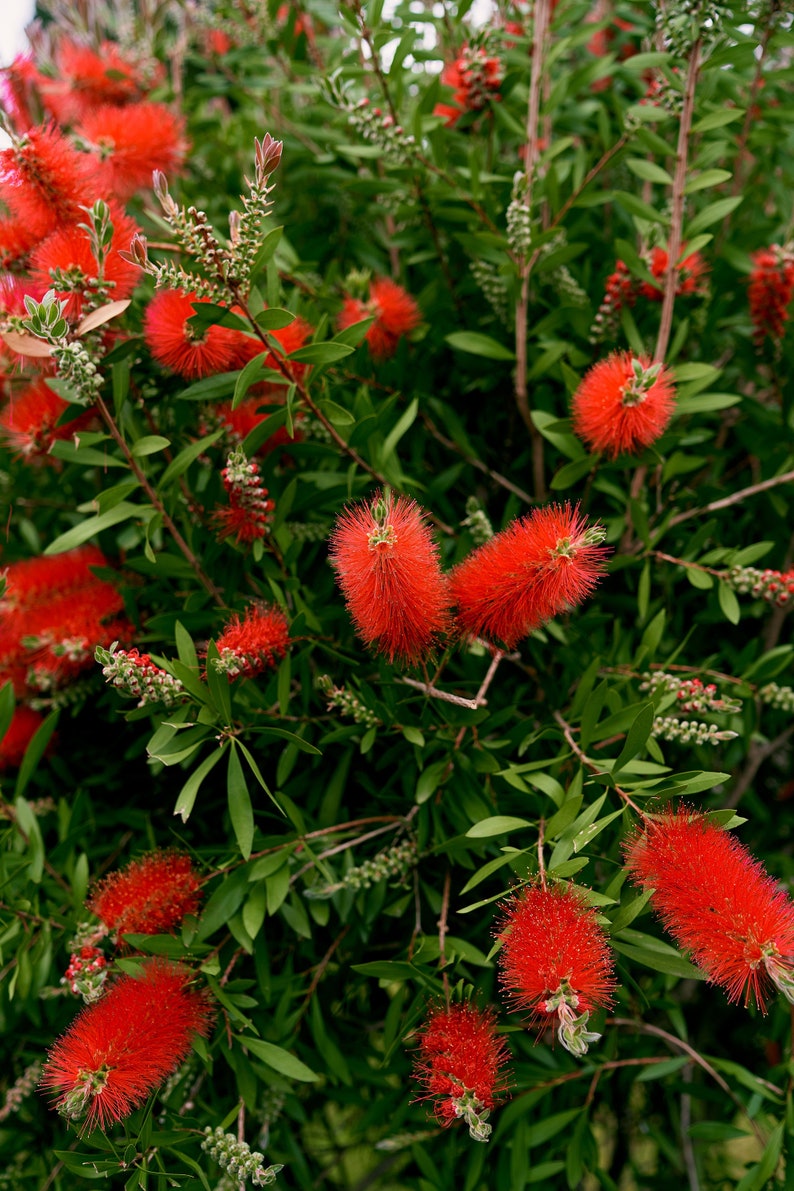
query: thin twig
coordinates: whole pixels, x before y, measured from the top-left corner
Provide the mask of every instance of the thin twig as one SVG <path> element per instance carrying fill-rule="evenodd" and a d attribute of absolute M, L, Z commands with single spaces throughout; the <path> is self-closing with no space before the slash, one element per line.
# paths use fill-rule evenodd
<path fill-rule="evenodd" d="M 430 697 L 472 710 L 477 710 L 485 701 L 472 700 L 437 688 L 425 682 L 406 677 L 402 677 L 399 681 L 420 691 Z"/>
<path fill-rule="evenodd" d="M 574 737 L 572 727 L 564 718 L 558 710 L 553 710 L 553 717 L 562 729 L 566 741 L 572 751 L 589 771 L 597 776 L 610 776 L 608 772 L 586 755 Z M 614 789 L 627 805 L 644 818 L 644 811 L 635 803 L 627 792 L 615 784 Z"/>
<path fill-rule="evenodd" d="M 772 477 L 735 492 L 725 497 L 698 508 L 687 510 L 674 516 L 668 521 L 667 526 L 669 528 L 695 517 L 704 515 L 740 503 L 746 498 L 779 486 L 783 484 L 794 482 L 794 471 L 790 471 L 780 475 Z"/>
<path fill-rule="evenodd" d="M 724 803 L 726 809 L 736 807 L 746 791 L 752 783 L 758 771 L 764 762 L 784 745 L 794 734 L 794 726 L 789 726 L 772 740 L 762 744 L 752 742 L 750 746 L 747 761 L 742 771 L 738 776 Z"/>

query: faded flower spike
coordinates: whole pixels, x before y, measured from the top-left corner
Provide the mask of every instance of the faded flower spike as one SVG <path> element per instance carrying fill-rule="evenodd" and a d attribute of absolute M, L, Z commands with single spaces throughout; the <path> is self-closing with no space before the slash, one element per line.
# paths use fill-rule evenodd
<path fill-rule="evenodd" d="M 772 985 L 794 1004 L 794 903 L 734 836 L 701 814 L 684 810 L 649 819 L 626 847 L 626 863 L 631 881 L 653 891 L 652 903 L 669 932 L 711 982 L 724 987 L 729 1000 L 755 1004 L 764 1012 Z"/>
<path fill-rule="evenodd" d="M 81 997 L 87 1005 L 101 998 L 108 974 L 108 965 L 106 957 L 100 948 L 86 944 L 71 954 L 69 963 L 61 982 L 66 984 L 72 994 Z"/>
<path fill-rule="evenodd" d="M 138 699 L 137 707 L 142 707 L 151 703 L 161 703 L 170 708 L 187 695 L 181 681 L 154 664 L 148 654 L 142 654 L 135 648 L 129 650 L 117 649 L 118 642 L 114 642 L 108 650 L 98 645 L 94 652 L 95 659 L 101 666 L 104 678 L 122 693 Z"/>
<path fill-rule="evenodd" d="M 599 524 L 589 524 L 576 505 L 564 504 L 547 506 L 513 522 L 463 560 L 450 574 L 451 595 L 458 607 L 458 621 L 465 634 L 503 643 L 508 648 L 513 648 L 522 638 L 545 622 L 575 606 L 590 594 L 603 573 L 606 548 L 601 544 L 606 533 Z"/>
<path fill-rule="evenodd" d="M 593 366 L 585 375 L 572 399 L 572 416 L 574 433 L 592 450 L 613 458 L 622 453 L 637 454 L 657 440 L 667 427 L 675 406 L 675 392 L 670 371 L 660 364 L 652 364 L 646 357 L 636 357 L 629 353 L 614 352 Z"/>
<path fill-rule="evenodd" d="M 50 1050 L 41 1082 L 42 1088 L 55 1095 L 55 1108 L 70 1121 L 82 1121 L 81 1132 L 89 1132 L 98 1126 L 105 1130 L 127 1116 L 150 1096 L 188 1055 L 194 1034 L 207 1035 L 212 1015 L 205 995 L 188 987 L 188 973 L 169 961 L 155 960 L 148 964 L 141 979 L 124 976 L 95 1003 L 84 1009 Z"/>
<path fill-rule="evenodd" d="M 486 1121 L 505 1088 L 505 1081 L 501 1071 L 508 1057 L 505 1042 L 497 1033 L 492 1010 L 480 1010 L 468 1003 L 437 1007 L 431 1010 L 419 1038 L 419 1047 L 414 1057 L 414 1076 L 424 1091 L 418 1099 L 434 1099 L 433 1111 L 440 1125 L 447 1128 L 458 1119 L 464 1119 L 473 1140 L 487 1142 L 492 1128 Z"/>
<path fill-rule="evenodd" d="M 391 661 L 414 666 L 427 658 L 438 637 L 449 625 L 449 600 L 445 578 L 440 570 L 437 548 L 423 510 L 412 499 L 389 496 L 351 506 L 339 516 L 331 538 L 330 559 L 358 634 L 368 646 L 385 655 Z"/>
<path fill-rule="evenodd" d="M 518 1011 L 531 1011 L 531 1023 L 542 1031 L 555 1027 L 560 1043 L 573 1055 L 581 1058 L 600 1035 L 587 1029 L 590 1013 L 612 1003 L 615 984 L 614 963 L 604 929 L 597 921 L 596 912 L 572 886 L 562 884 L 548 888 L 532 884 L 507 902 L 497 937 L 503 942 L 499 958 L 502 985 Z"/>

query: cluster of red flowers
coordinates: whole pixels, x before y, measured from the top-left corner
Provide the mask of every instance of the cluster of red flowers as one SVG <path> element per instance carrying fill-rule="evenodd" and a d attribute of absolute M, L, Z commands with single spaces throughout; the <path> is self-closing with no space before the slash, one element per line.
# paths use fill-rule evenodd
<path fill-rule="evenodd" d="M 242 619 L 235 613 L 216 643 L 219 655 L 215 661 L 216 669 L 232 678 L 242 676 L 252 678 L 268 669 L 274 668 L 285 655 L 290 643 L 288 620 L 284 612 L 277 605 L 251 605 Z"/>
<path fill-rule="evenodd" d="M 754 1002 L 763 1011 L 772 986 L 794 1003 L 794 902 L 737 839 L 702 814 L 681 810 L 646 820 L 641 831 L 626 846 L 626 863 L 632 881 L 653 892 L 651 901 L 668 930 L 712 982 L 724 987 L 730 1001 Z"/>
<path fill-rule="evenodd" d="M 789 308 L 794 290 L 794 247 L 790 244 L 783 246 L 775 244 L 752 254 L 752 269 L 748 291 L 754 341 L 759 350 L 767 337 L 773 344 L 778 349 L 785 332 L 785 324 L 789 317 Z"/>
<path fill-rule="evenodd" d="M 594 320 L 590 337 L 596 342 L 615 335 L 621 309 L 625 306 L 633 306 L 639 297 L 660 303 L 663 298 L 665 278 L 668 270 L 669 254 L 665 248 L 658 246 L 645 253 L 642 259 L 657 284 L 645 280 L 637 281 L 632 277 L 626 264 L 621 259 L 616 262 L 615 271 L 607 277 L 604 297 Z M 700 253 L 694 252 L 679 260 L 675 267 L 677 296 L 694 296 L 705 293 L 708 266 Z"/>
<path fill-rule="evenodd" d="M 341 312 L 337 319 L 340 331 L 371 316 L 375 319 L 367 332 L 366 340 L 373 358 L 379 362 L 394 355 L 400 339 L 414 330 L 421 320 L 421 313 L 415 300 L 398 284 L 387 278 L 378 278 L 371 281 L 368 302 L 346 294 Z"/>
<path fill-rule="evenodd" d="M 153 852 L 104 878 L 92 891 L 87 902 L 88 908 L 101 920 L 105 927 L 120 937 L 126 934 L 152 934 L 169 933 L 179 927 L 186 916 L 197 912 L 200 895 L 200 880 L 188 855 L 177 851 L 170 850 Z"/>
<path fill-rule="evenodd" d="M 124 1118 L 143 1103 L 187 1057 L 194 1035 L 207 1036 L 213 1016 L 206 994 L 190 987 L 190 973 L 170 961 L 157 959 L 147 962 L 139 979 L 122 975 L 95 1003 L 87 1006 L 50 1050 L 40 1085 L 55 1097 L 55 1108 L 70 1121 L 83 1121 L 82 1130 L 105 1129 Z"/>
<path fill-rule="evenodd" d="M 435 104 L 434 115 L 443 116 L 447 127 L 453 127 L 465 112 L 480 112 L 489 104 L 499 98 L 499 90 L 504 74 L 502 62 L 482 46 L 471 46 L 466 44 L 453 61 L 446 64 L 441 75 L 441 83 L 454 90 L 453 102 Z"/>
<path fill-rule="evenodd" d="M 638 454 L 658 439 L 669 424 L 675 405 L 675 390 L 670 371 L 660 364 L 652 365 L 648 358 L 634 356 L 629 352 L 614 352 L 587 371 L 572 399 L 573 430 L 591 450 L 613 458 L 622 453 Z"/>
<path fill-rule="evenodd" d="M 468 637 L 482 637 L 510 648 L 538 626 L 583 601 L 590 593 L 604 570 L 603 529 L 589 524 L 574 505 L 548 506 L 517 520 L 472 553 L 446 576 L 441 572 L 437 550 L 424 512 L 412 499 L 388 497 L 356 505 L 341 513 L 331 538 L 330 556 L 357 632 L 367 644 L 390 659 L 414 666 L 422 662 L 442 635 L 454 631 Z"/>
<path fill-rule="evenodd" d="M 87 546 L 59 555 L 43 556 L 10 564 L 5 570 L 6 590 L 0 601 L 0 686 L 10 681 L 19 701 L 66 686 L 91 665 L 95 646 L 106 646 L 119 639 L 129 639 L 133 628 L 124 614 L 122 597 L 114 585 L 94 573 L 95 568 L 108 568 L 108 561 L 97 547 Z M 0 753 L 6 764 L 16 764 L 41 720 L 36 713 L 19 707 L 9 736 Z"/>

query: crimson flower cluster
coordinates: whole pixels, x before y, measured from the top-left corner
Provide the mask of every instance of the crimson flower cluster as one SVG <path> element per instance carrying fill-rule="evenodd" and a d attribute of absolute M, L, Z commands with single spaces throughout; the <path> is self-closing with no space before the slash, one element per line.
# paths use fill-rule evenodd
<path fill-rule="evenodd" d="M 394 661 L 411 666 L 421 663 L 444 634 L 456 633 L 512 648 L 520 639 L 545 622 L 581 602 L 592 591 L 604 568 L 603 529 L 589 524 L 574 505 L 549 506 L 517 520 L 472 553 L 447 576 L 440 569 L 438 550 L 424 511 L 410 498 L 379 497 L 350 507 L 339 516 L 331 538 L 330 557 L 356 630 L 367 645 Z"/>
<path fill-rule="evenodd" d="M 102 922 L 107 930 L 115 933 L 118 938 L 126 934 L 152 934 L 169 933 L 178 928 L 187 915 L 196 913 L 200 900 L 200 879 L 187 854 L 173 850 L 153 852 L 108 875 L 94 887 L 89 896 L 87 906 Z"/>
<path fill-rule="evenodd" d="M 591 336 L 595 342 L 616 335 L 620 312 L 625 307 L 634 306 L 638 298 L 659 302 L 663 299 L 664 285 L 669 263 L 669 255 L 666 248 L 656 246 L 645 253 L 641 259 L 657 284 L 646 280 L 639 281 L 632 277 L 628 267 L 622 260 L 617 260 L 614 272 L 607 277 L 604 297 L 594 320 Z M 676 296 L 683 297 L 696 296 L 705 292 L 708 265 L 700 253 L 696 252 L 681 258 L 675 266 L 676 278 Z"/>
<path fill-rule="evenodd" d="M 132 626 L 124 613 L 122 597 L 114 584 L 98 577 L 94 570 L 110 566 L 99 548 L 86 546 L 59 555 L 42 556 L 9 564 L 5 571 L 6 591 L 0 599 L 0 687 L 9 681 L 20 704 L 0 756 L 6 765 L 17 764 L 41 720 L 37 713 L 21 709 L 31 700 L 44 694 L 48 697 L 70 683 L 91 665 L 94 649 L 131 636 Z"/>
<path fill-rule="evenodd" d="M 755 346 L 760 350 L 768 337 L 775 348 L 779 348 L 785 332 L 785 324 L 789 317 L 789 309 L 794 291 L 794 249 L 791 244 L 783 246 L 775 244 L 751 254 L 752 265 L 748 293 Z"/>
<path fill-rule="evenodd" d="M 437 103 L 433 115 L 444 116 L 446 127 L 453 127 L 465 113 L 482 111 L 489 103 L 499 99 L 499 90 L 504 74 L 503 65 L 499 58 L 489 53 L 485 46 L 473 46 L 466 44 L 453 61 L 446 64 L 442 71 L 440 82 L 453 90 L 453 103 Z"/>
<path fill-rule="evenodd" d="M 763 1012 L 772 987 L 794 1004 L 794 902 L 736 838 L 702 814 L 681 810 L 647 820 L 626 846 L 626 864 L 632 882 L 652 892 L 651 903 L 679 945 L 687 950 L 710 981 L 724 988 L 730 1001 L 754 1002 Z"/>

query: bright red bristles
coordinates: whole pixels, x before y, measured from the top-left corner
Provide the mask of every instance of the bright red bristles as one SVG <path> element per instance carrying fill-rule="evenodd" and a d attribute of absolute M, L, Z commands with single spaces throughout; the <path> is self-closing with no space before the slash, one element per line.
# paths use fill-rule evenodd
<path fill-rule="evenodd" d="M 374 314 L 374 321 L 367 332 L 366 341 L 375 360 L 384 360 L 394 355 L 400 339 L 411 332 L 421 322 L 421 313 L 415 299 L 400 286 L 386 277 L 371 281 L 369 302 L 365 302 L 347 296 L 337 322 L 341 330 Z"/>
<path fill-rule="evenodd" d="M 127 249 L 133 236 L 141 230 L 116 202 L 110 204 L 113 232 L 101 269 L 92 249 L 89 233 L 77 224 L 68 224 L 53 232 L 41 242 L 32 254 L 30 264 L 32 280 L 45 290 L 54 288 L 58 299 L 66 299 L 65 316 L 73 320 L 79 317 L 86 299 L 96 294 L 100 288 L 108 291 L 102 301 L 115 301 L 129 297 L 141 279 L 141 269 L 123 258 L 120 251 Z"/>
<path fill-rule="evenodd" d="M 759 350 L 767 337 L 771 339 L 774 347 L 778 349 L 785 332 L 785 324 L 789 317 L 788 311 L 794 291 L 794 250 L 791 245 L 782 246 L 775 244 L 752 254 L 753 267 L 751 272 L 748 292 L 755 345 Z"/>
<path fill-rule="evenodd" d="M 37 455 L 46 455 L 55 440 L 71 438 L 75 431 L 85 428 L 94 415 L 92 410 L 59 427 L 57 423 L 61 416 L 72 407 L 55 393 L 43 379 L 36 380 L 11 397 L 0 413 L 0 437 L 4 438 L 10 448 L 27 458 Z"/>
<path fill-rule="evenodd" d="M 794 902 L 734 836 L 699 813 L 682 810 L 648 820 L 626 847 L 626 862 L 630 878 L 636 884 L 653 890 L 652 901 L 666 928 L 712 982 L 724 988 L 730 1001 L 754 1002 L 763 1011 L 772 985 L 794 1001 Z"/>
<path fill-rule="evenodd" d="M 120 936 L 127 934 L 168 934 L 179 928 L 187 914 L 196 914 L 200 899 L 200 880 L 188 855 L 178 851 L 160 850 L 133 861 L 124 868 L 108 875 L 94 888 L 87 901 L 88 909 L 100 918 L 107 928 Z"/>
<path fill-rule="evenodd" d="M 134 101 L 142 95 L 144 87 L 140 69 L 122 56 L 117 45 L 109 41 L 103 42 L 99 50 L 62 38 L 58 44 L 55 55 L 56 78 L 42 80 L 41 87 L 44 104 L 60 125 L 70 125 L 98 106 L 110 104 L 119 105 Z"/>
<path fill-rule="evenodd" d="M 144 338 L 155 360 L 184 378 L 192 380 L 234 369 L 240 334 L 229 328 L 213 325 L 202 331 L 196 330 L 187 323 L 194 314 L 193 303 L 203 303 L 207 299 L 198 299 L 195 294 L 176 290 L 160 290 L 148 305 L 144 318 Z"/>
<path fill-rule="evenodd" d="M 614 352 L 593 366 L 585 375 L 572 399 L 572 418 L 574 431 L 592 451 L 602 453 L 613 459 L 621 453 L 638 454 L 658 439 L 669 424 L 675 405 L 675 390 L 670 371 L 662 365 L 654 365 L 645 357 L 636 357 L 627 352 Z"/>
<path fill-rule="evenodd" d="M 546 621 L 576 605 L 590 594 L 603 573 L 606 549 L 602 544 L 604 532 L 598 524 L 590 525 L 575 505 L 565 504 L 536 509 L 526 517 L 514 521 L 456 566 L 449 576 L 451 595 L 458 608 L 458 623 L 466 635 L 483 637 L 511 649 L 525 636 Z"/>
<path fill-rule="evenodd" d="M 290 644 L 288 620 L 284 612 L 276 605 L 251 605 L 242 621 L 237 613 L 230 621 L 216 643 L 220 656 L 216 663 L 217 669 L 228 674 L 231 679 L 238 676 L 254 677 L 268 669 L 274 669 L 285 655 Z"/>
<path fill-rule="evenodd" d="M 676 296 L 689 296 L 704 292 L 705 280 L 709 268 L 702 256 L 697 251 L 680 260 L 676 266 Z M 669 255 L 666 249 L 657 246 L 652 249 L 647 263 L 652 274 L 660 282 L 660 288 L 643 281 L 638 289 L 641 295 L 655 301 L 662 301 L 664 280 L 668 269 Z"/>
<path fill-rule="evenodd" d="M 84 1121 L 81 1131 L 89 1132 L 98 1127 L 106 1130 L 141 1105 L 187 1057 L 194 1035 L 207 1036 L 213 1016 L 205 994 L 188 987 L 189 974 L 171 962 L 156 959 L 148 964 L 139 980 L 125 975 L 96 1001 L 81 1012 L 63 1036 L 50 1049 L 40 1086 L 55 1097 L 55 1108 L 70 1121 Z"/>
<path fill-rule="evenodd" d="M 43 717 L 39 712 L 24 704 L 19 704 L 15 709 L 10 725 L 6 733 L 0 740 L 0 771 L 9 768 L 17 768 L 22 762 L 25 752 L 33 737 L 43 721 Z M 0 685 L 2 685 L 2 676 L 0 676 Z"/>
<path fill-rule="evenodd" d="M 66 222 L 75 221 L 82 216 L 81 206 L 90 204 L 97 195 L 88 171 L 87 161 L 57 129 L 49 127 L 32 128 L 12 147 L 0 151 L 0 196 L 15 217 L 24 225 L 33 237 L 45 236 Z"/>
<path fill-rule="evenodd" d="M 90 148 L 96 161 L 100 190 L 123 201 L 139 190 L 151 186 L 153 170 L 158 169 L 172 177 L 180 170 L 187 150 L 183 119 L 163 104 L 140 102 L 124 106 L 104 105 L 85 114 L 75 131 Z"/>
<path fill-rule="evenodd" d="M 504 1040 L 497 1033 L 492 1010 L 480 1010 L 468 1003 L 436 1007 L 431 1010 L 419 1036 L 419 1045 L 414 1060 L 414 1077 L 422 1088 L 421 1100 L 433 1099 L 433 1112 L 440 1125 L 447 1127 L 462 1117 L 469 1126 L 471 1135 L 477 1140 L 486 1141 L 491 1130 L 485 1120 L 506 1088 L 502 1070 L 508 1057 Z"/>
<path fill-rule="evenodd" d="M 502 986 L 517 1010 L 531 1013 L 531 1025 L 541 1030 L 554 1027 L 562 1044 L 574 1054 L 583 1054 L 593 1037 L 585 1030 L 589 1013 L 612 1004 L 615 985 L 614 962 L 604 928 L 598 923 L 596 911 L 573 886 L 561 884 L 546 888 L 538 884 L 528 886 L 507 902 L 499 927 L 498 938 L 503 942 L 499 957 Z"/>
<path fill-rule="evenodd" d="M 348 508 L 338 517 L 331 537 L 330 557 L 357 633 L 367 645 L 386 656 L 390 662 L 416 665 L 427 659 L 438 637 L 449 628 L 449 597 L 446 580 L 439 567 L 438 550 L 424 512 L 413 500 L 403 497 L 378 497 Z"/>
<path fill-rule="evenodd" d="M 466 111 L 480 111 L 486 107 L 489 101 L 497 99 L 504 71 L 500 60 L 488 54 L 485 48 L 465 45 L 457 58 L 442 69 L 441 82 L 454 90 L 453 104 L 441 103 L 436 105 L 433 114 L 444 116 L 447 127 L 453 127 Z"/>

